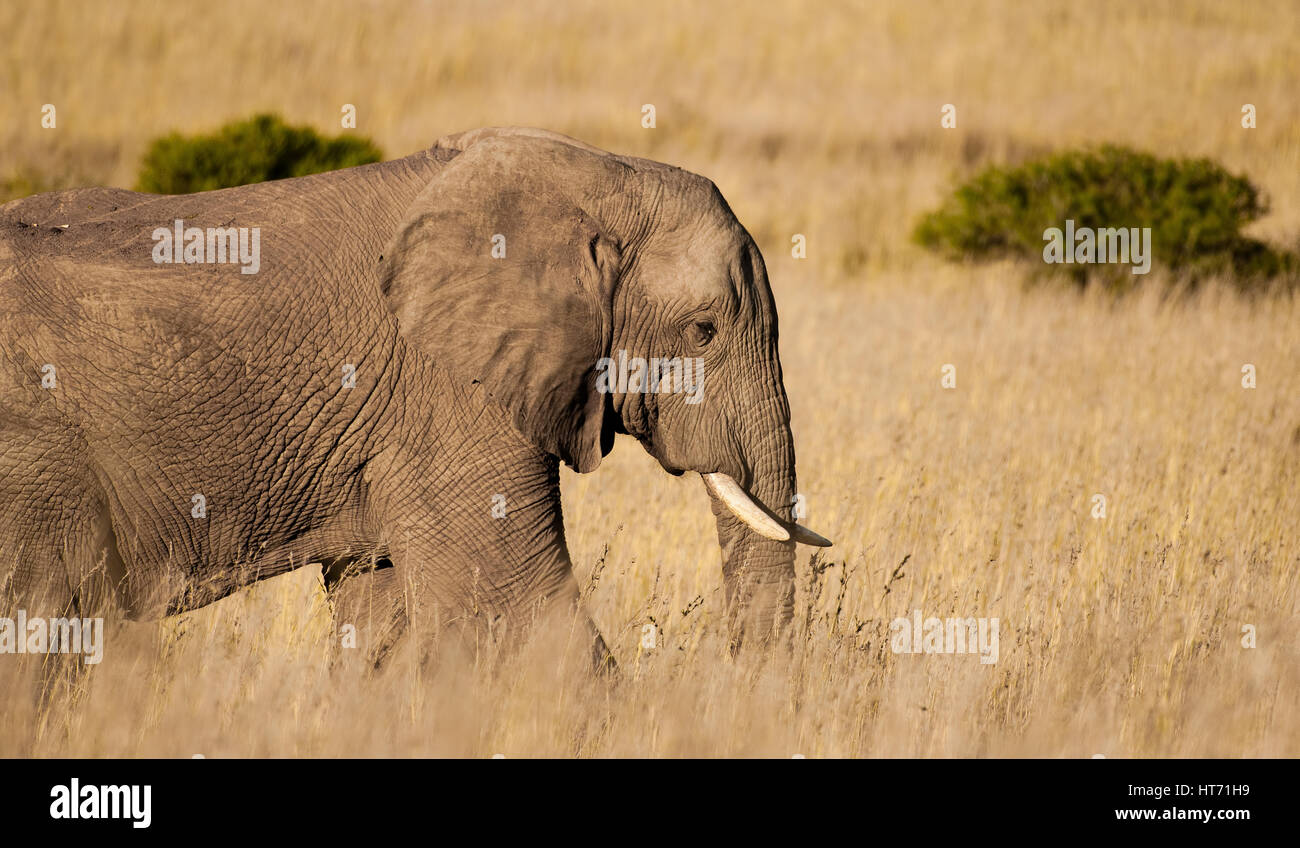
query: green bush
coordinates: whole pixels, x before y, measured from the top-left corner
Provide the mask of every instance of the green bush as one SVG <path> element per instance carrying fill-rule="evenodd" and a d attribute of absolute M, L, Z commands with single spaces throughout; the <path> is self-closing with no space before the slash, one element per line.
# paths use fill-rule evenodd
<path fill-rule="evenodd" d="M 939 209 L 923 216 L 912 233 L 918 243 L 952 258 L 1024 257 L 1043 264 L 1044 232 L 1049 227 L 1061 228 L 1071 218 L 1076 228 L 1151 227 L 1153 263 L 1181 272 L 1193 281 L 1208 273 L 1230 273 L 1243 282 L 1296 272 L 1300 265 L 1295 254 L 1282 252 L 1240 234 L 1243 227 L 1268 211 L 1258 189 L 1245 178 L 1233 176 L 1211 159 L 1166 159 L 1116 146 L 1105 146 L 1096 150 L 1063 152 L 1027 162 L 1019 167 L 989 166 L 959 188 Z M 1108 286 L 1132 284 L 1131 265 L 1058 265 L 1047 266 L 1067 273 L 1082 285 L 1093 274 Z"/>
<path fill-rule="evenodd" d="M 250 119 L 227 124 L 213 134 L 188 137 L 173 133 L 154 141 L 145 156 L 136 190 L 154 193 L 179 194 L 210 190 L 317 173 L 381 161 L 382 152 L 366 138 L 352 136 L 324 137 L 311 128 L 286 125 L 277 115 L 259 114 Z"/>

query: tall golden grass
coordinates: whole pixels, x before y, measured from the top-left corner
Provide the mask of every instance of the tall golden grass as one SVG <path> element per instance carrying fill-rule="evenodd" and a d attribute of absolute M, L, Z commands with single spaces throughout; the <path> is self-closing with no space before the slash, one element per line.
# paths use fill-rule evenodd
<path fill-rule="evenodd" d="M 590 610 L 622 665 L 618 681 L 591 681 L 550 637 L 515 655 L 422 669 L 403 659 L 378 679 L 328 662 L 335 639 L 315 573 L 301 571 L 163 624 L 119 624 L 76 706 L 41 729 L 16 657 L 0 657 L 0 755 L 320 756 L 335 755 L 1220 756 L 1300 755 L 1297 581 L 1300 577 L 1300 303 L 1284 293 L 1250 301 L 1217 284 L 1174 297 L 1179 281 L 1158 277 L 1124 300 L 1036 285 L 1013 263 L 964 268 L 930 259 L 907 241 L 910 222 L 971 168 L 1041 150 L 1112 140 L 1166 154 L 1210 155 L 1267 188 L 1273 209 L 1252 234 L 1294 248 L 1300 228 L 1300 25 L 1292 3 L 1050 3 L 700 4 L 694 3 L 430 4 L 51 4 L 5 6 L 0 178 L 13 194 L 36 185 L 132 184 L 146 142 L 166 130 L 200 131 L 265 108 L 334 133 L 342 103 L 357 105 L 360 127 L 395 157 L 427 145 L 443 133 L 486 124 L 543 125 L 612 149 L 666 160 L 711 176 L 763 247 L 781 315 L 781 346 L 809 524 L 837 541 L 822 560 L 800 552 L 798 630 L 791 659 L 730 658 L 720 641 L 720 555 L 700 482 L 664 476 L 633 442 L 620 443 L 596 475 L 563 475 L 568 537 Z M 927 615 L 999 617 L 1000 659 L 892 653 L 888 622 L 917 608 Z M 958 106 L 958 129 L 939 129 L 942 104 Z M 57 105 L 58 129 L 40 129 L 41 104 Z M 791 234 L 808 236 L 808 260 L 790 257 Z M 1258 107 L 1258 130 L 1239 126 L 1243 103 Z M 657 105 L 658 128 L 641 128 L 641 104 Z M 640 648 L 642 626 L 657 623 L 657 647 Z M 1241 367 L 1255 365 L 1259 387 L 1242 388 Z M 943 365 L 956 366 L 956 388 L 940 387 Z M 1092 517 L 1096 494 L 1107 498 L 1105 518 Z"/>

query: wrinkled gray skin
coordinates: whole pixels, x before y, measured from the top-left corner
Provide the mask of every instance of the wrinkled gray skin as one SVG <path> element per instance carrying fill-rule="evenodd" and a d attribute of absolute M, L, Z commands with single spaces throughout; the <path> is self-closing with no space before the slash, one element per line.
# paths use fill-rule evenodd
<path fill-rule="evenodd" d="M 0 206 L 0 598 L 9 610 L 84 615 L 113 606 L 134 618 L 153 618 L 209 604 L 251 583 L 312 563 L 324 563 L 340 623 L 357 623 L 376 662 L 418 618 L 430 632 L 479 635 L 560 610 L 573 614 L 578 594 L 564 537 L 557 473 L 560 460 L 585 473 L 595 469 L 618 433 L 630 433 L 669 473 L 724 471 L 784 522 L 797 486 L 789 414 L 777 349 L 777 318 L 761 254 L 710 180 L 648 160 L 610 155 L 571 139 L 531 129 L 488 129 L 455 135 L 405 159 L 313 176 L 185 196 L 154 196 L 113 189 L 81 189 L 34 196 Z M 792 617 L 794 543 L 764 539 L 736 520 L 712 492 L 734 640 L 765 641 Z M 706 363 L 703 403 L 688 405 L 683 394 L 605 394 L 594 391 L 596 360 L 622 348 L 632 356 L 700 356 Z M 152 232 L 178 218 L 191 227 L 261 227 L 260 273 L 243 276 L 236 264 L 155 264 Z M 491 257 L 493 235 L 506 236 L 506 258 Z M 42 388 L 42 366 L 55 365 L 56 388 Z M 192 517 L 193 495 L 206 498 L 206 518 Z M 343 365 L 355 365 L 355 388 L 343 388 Z M 494 517 L 495 495 L 505 496 L 506 518 Z"/>

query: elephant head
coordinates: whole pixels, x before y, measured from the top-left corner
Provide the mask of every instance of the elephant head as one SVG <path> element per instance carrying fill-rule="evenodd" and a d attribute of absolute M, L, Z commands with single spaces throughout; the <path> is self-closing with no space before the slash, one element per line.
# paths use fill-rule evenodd
<path fill-rule="evenodd" d="M 381 276 L 384 293 L 406 339 L 460 379 L 481 383 L 531 441 L 580 472 L 594 471 L 619 433 L 631 434 L 670 474 L 698 471 L 707 484 L 716 518 L 733 639 L 765 639 L 789 621 L 793 609 L 795 541 L 824 546 L 831 542 L 787 519 L 797 490 L 789 410 L 778 354 L 777 314 L 760 251 L 712 183 L 699 175 L 648 160 L 612 155 L 564 136 L 528 129 L 485 129 L 450 137 L 438 143 L 450 161 L 415 200 L 384 261 Z"/>

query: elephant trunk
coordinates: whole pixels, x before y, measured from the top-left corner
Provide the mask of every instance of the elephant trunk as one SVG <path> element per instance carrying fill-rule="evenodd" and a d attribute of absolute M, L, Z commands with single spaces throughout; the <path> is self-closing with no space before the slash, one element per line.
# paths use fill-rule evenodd
<path fill-rule="evenodd" d="M 803 529 L 789 521 L 796 491 L 794 448 L 789 426 L 789 413 L 784 392 L 778 387 L 777 392 L 761 410 L 749 410 L 737 439 L 745 452 L 742 478 L 732 483 L 751 499 L 750 509 L 771 514 L 766 525 L 735 506 L 733 497 L 720 482 L 732 480 L 724 475 L 706 475 L 721 551 L 727 613 L 733 650 L 744 644 L 764 645 L 788 637 L 794 606 L 794 573 L 795 540 Z M 796 537 L 780 540 L 780 533 L 766 532 L 772 526 L 784 527 Z"/>

